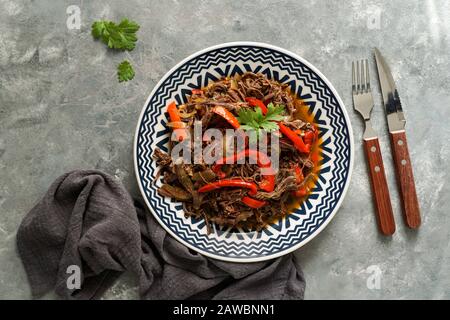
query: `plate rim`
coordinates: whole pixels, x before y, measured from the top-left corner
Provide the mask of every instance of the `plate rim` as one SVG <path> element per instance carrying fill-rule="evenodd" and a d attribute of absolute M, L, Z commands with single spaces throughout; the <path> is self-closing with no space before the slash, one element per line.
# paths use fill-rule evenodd
<path fill-rule="evenodd" d="M 217 260 L 240 263 L 251 263 L 265 261 L 277 258 L 285 255 L 297 250 L 307 244 L 325 229 L 333 219 L 340 208 L 346 196 L 352 177 L 354 161 L 354 143 L 353 130 L 347 110 L 343 101 L 334 87 L 331 83 L 317 68 L 304 58 L 286 49 L 273 45 L 261 42 L 245 41 L 235 41 L 217 44 L 197 51 L 184 58 L 164 74 L 164 76 L 157 82 L 147 98 L 141 110 L 137 123 L 134 136 L 133 149 L 133 154 L 135 177 L 137 181 L 141 195 L 145 202 L 147 207 L 162 228 L 175 239 L 182 244 L 204 256 Z M 182 239 L 162 222 L 158 216 L 153 210 L 148 201 L 140 179 L 137 158 L 137 146 L 139 129 L 147 107 L 152 97 L 167 78 L 182 65 L 196 57 L 210 51 L 230 46 L 255 46 L 278 51 L 300 61 L 318 75 L 334 95 L 339 105 L 342 106 L 342 111 L 348 127 L 350 146 L 350 160 L 348 176 L 342 192 L 342 195 L 327 220 L 306 239 L 285 250 L 276 253 L 258 257 L 243 258 L 225 257 L 202 251 Z"/>

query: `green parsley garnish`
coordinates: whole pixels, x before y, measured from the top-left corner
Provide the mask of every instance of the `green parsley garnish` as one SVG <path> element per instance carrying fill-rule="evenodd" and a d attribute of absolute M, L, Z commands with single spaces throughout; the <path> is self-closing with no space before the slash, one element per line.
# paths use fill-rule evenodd
<path fill-rule="evenodd" d="M 128 50 L 129 52 L 135 48 L 135 43 L 137 40 L 136 32 L 139 30 L 140 26 L 136 22 L 130 21 L 127 19 L 123 19 L 119 24 L 109 21 L 103 20 L 94 22 L 92 26 L 92 34 L 95 39 L 100 39 L 112 49 Z"/>
<path fill-rule="evenodd" d="M 241 108 L 238 114 L 238 119 L 240 123 L 243 130 L 248 131 L 251 136 L 256 135 L 257 138 L 264 131 L 269 132 L 274 131 L 278 129 L 277 123 L 274 121 L 280 121 L 284 118 L 282 114 L 285 110 L 284 105 L 278 105 L 274 106 L 272 102 L 266 106 L 268 110 L 266 115 L 263 115 L 261 109 L 257 107 L 255 109 L 247 108 Z"/>
<path fill-rule="evenodd" d="M 130 51 L 134 49 L 137 38 L 136 33 L 140 27 L 136 22 L 124 19 L 118 24 L 111 21 L 103 20 L 97 21 L 92 24 L 92 35 L 95 39 L 99 39 L 107 45 L 110 49 L 126 50 Z M 132 65 L 126 60 L 119 64 L 117 73 L 118 75 L 119 82 L 127 81 L 133 79 L 135 75 Z"/>
<path fill-rule="evenodd" d="M 133 68 L 131 64 L 126 60 L 125 60 L 119 64 L 117 73 L 118 75 L 119 82 L 127 81 L 133 79 L 135 75 L 134 69 Z"/>

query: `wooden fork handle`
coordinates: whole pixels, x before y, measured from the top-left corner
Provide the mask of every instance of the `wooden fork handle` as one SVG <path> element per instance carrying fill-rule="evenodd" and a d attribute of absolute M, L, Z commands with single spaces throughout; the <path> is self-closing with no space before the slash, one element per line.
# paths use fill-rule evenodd
<path fill-rule="evenodd" d="M 385 235 L 392 235 L 395 231 L 395 225 L 389 191 L 388 187 L 378 137 L 368 140 L 364 140 L 364 145 L 368 162 L 374 200 L 377 210 L 377 220 L 380 231 Z"/>
<path fill-rule="evenodd" d="M 404 131 L 400 131 L 398 132 L 390 133 L 394 160 L 396 169 L 396 174 L 402 200 L 402 205 L 405 221 L 407 226 L 414 229 L 418 228 L 421 223 L 420 210 L 415 185 L 412 167 L 407 144 L 406 135 Z"/>

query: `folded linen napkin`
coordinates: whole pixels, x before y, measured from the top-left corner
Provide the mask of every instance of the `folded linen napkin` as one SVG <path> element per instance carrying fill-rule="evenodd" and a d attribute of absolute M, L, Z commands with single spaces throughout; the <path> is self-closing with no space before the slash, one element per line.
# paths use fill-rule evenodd
<path fill-rule="evenodd" d="M 39 297 L 52 290 L 64 299 L 95 299 L 101 297 L 123 271 L 128 270 L 138 278 L 140 295 L 142 299 L 304 299 L 305 281 L 296 257 L 291 254 L 270 261 L 255 263 L 235 263 L 219 261 L 205 257 L 189 249 L 167 234 L 140 202 L 134 201 L 118 180 L 96 169 L 65 173 L 53 183 L 44 197 L 24 218 L 17 233 L 17 247 L 28 277 L 33 297 Z M 68 266 L 78 266 L 81 274 L 81 285 L 79 289 L 68 288 Z"/>

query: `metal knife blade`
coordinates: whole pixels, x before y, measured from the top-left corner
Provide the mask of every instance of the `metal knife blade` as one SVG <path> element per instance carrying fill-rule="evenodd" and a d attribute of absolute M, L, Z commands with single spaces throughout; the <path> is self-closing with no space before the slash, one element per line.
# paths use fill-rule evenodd
<path fill-rule="evenodd" d="M 389 130 L 391 133 L 395 132 L 404 131 L 405 127 L 406 119 L 405 119 L 397 89 L 389 67 L 380 52 L 376 47 L 375 50 L 375 58 L 378 74 L 383 100 L 384 105 L 386 110 Z"/>
<path fill-rule="evenodd" d="M 381 90 L 386 111 L 391 141 L 391 148 L 396 169 L 397 181 L 400 190 L 403 210 L 406 223 L 408 227 L 415 229 L 419 227 L 421 223 L 420 209 L 414 180 L 413 169 L 409 153 L 405 128 L 405 120 L 396 86 L 389 68 L 387 64 L 377 48 L 375 51 L 375 56 Z"/>

